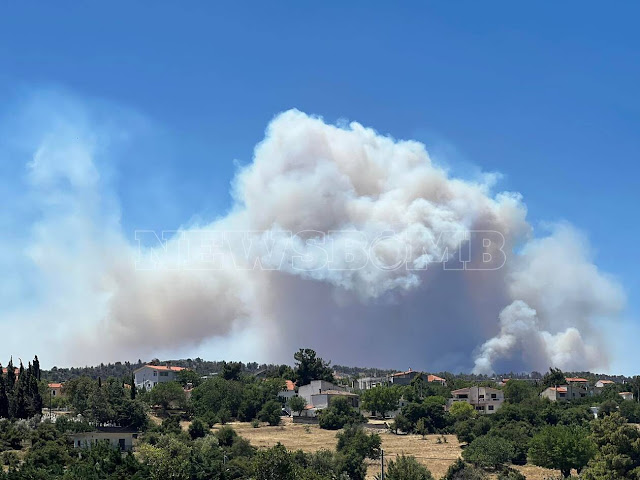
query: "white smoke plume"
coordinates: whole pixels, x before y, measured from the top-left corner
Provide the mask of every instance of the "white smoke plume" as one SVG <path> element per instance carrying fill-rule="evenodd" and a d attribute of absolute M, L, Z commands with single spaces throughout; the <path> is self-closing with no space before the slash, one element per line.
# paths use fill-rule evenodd
<path fill-rule="evenodd" d="M 234 206 L 228 215 L 208 224 L 188 225 L 170 236 L 165 244 L 139 247 L 130 232 L 122 232 L 113 191 L 103 177 L 96 157 L 104 154 L 104 145 L 84 128 L 55 129 L 38 147 L 29 166 L 32 192 L 42 216 L 34 224 L 29 253 L 30 263 L 57 288 L 55 300 L 48 296 L 37 312 L 4 312 L 17 320 L 33 321 L 40 312 L 60 319 L 59 340 L 74 362 L 151 356 L 163 352 L 183 352 L 206 346 L 224 351 L 268 361 L 288 361 L 295 348 L 309 345 L 338 363 L 490 372 L 496 369 L 605 368 L 608 358 L 598 339 L 599 323 L 616 317 L 626 303 L 620 286 L 591 264 L 584 239 L 569 226 L 561 225 L 544 238 L 535 238 L 519 193 L 493 193 L 492 176 L 474 182 L 454 178 L 432 162 L 423 144 L 411 141 L 397 141 L 355 123 L 340 127 L 326 124 L 323 120 L 292 109 L 273 118 L 249 165 L 239 171 L 233 183 Z M 499 232 L 504 245 L 494 236 L 487 246 L 475 231 Z M 496 269 L 482 269 L 486 257 Z"/>

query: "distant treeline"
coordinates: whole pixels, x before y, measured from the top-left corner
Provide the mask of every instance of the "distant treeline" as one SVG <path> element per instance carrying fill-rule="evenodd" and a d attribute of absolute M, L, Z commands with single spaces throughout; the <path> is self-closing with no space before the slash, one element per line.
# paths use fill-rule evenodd
<path fill-rule="evenodd" d="M 189 368 L 202 376 L 220 373 L 227 362 L 223 361 L 207 361 L 200 358 L 192 359 L 169 360 L 162 361 L 157 358 L 144 363 L 140 358 L 137 362 L 118 362 L 91 366 L 64 368 L 54 367 L 50 370 L 42 370 L 42 377 L 50 382 L 64 382 L 74 378 L 85 376 L 95 379 L 100 378 L 129 378 L 134 370 L 148 363 L 160 365 L 171 365 Z M 446 371 L 435 372 L 429 371 L 448 380 L 453 379 L 475 382 L 484 382 L 489 380 L 514 379 L 532 380 L 537 381 L 542 379 L 543 374 L 535 371 L 530 373 L 512 372 L 497 374 L 492 376 L 463 373 L 454 374 Z M 289 365 L 266 364 L 235 362 L 240 364 L 243 372 L 253 374 L 264 372 L 270 377 L 281 377 L 286 378 L 291 370 Z M 332 365 L 333 370 L 344 376 L 354 377 L 373 376 L 385 376 L 401 370 L 383 369 L 369 367 L 355 367 L 340 365 Z M 581 371 L 579 372 L 565 372 L 567 376 L 579 377 L 584 378 L 594 383 L 599 379 L 608 379 L 620 383 L 625 383 L 633 379 L 622 375 L 610 375 Z"/>

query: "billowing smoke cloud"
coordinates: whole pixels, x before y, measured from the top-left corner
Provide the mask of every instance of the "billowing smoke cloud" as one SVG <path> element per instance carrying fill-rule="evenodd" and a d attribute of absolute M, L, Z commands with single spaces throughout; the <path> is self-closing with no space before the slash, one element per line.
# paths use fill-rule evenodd
<path fill-rule="evenodd" d="M 69 299 L 71 321 L 61 341 L 80 346 L 68 351 L 85 361 L 139 357 L 209 346 L 213 357 L 230 352 L 270 361 L 288 361 L 294 349 L 307 344 L 339 363 L 488 372 L 498 369 L 594 368 L 607 366 L 606 351 L 598 341 L 598 324 L 617 316 L 626 301 L 620 287 L 591 264 L 584 239 L 568 225 L 557 226 L 547 237 L 534 238 L 520 194 L 493 192 L 492 175 L 473 181 L 458 180 L 433 163 L 422 143 L 394 140 L 353 122 L 345 128 L 326 124 L 323 120 L 292 109 L 277 116 L 268 126 L 265 138 L 256 148 L 252 163 L 239 171 L 233 183 L 234 206 L 228 215 L 209 224 L 190 225 L 157 242 L 154 233 L 138 232 L 139 245 L 120 229 L 112 192 L 102 180 L 91 136 L 53 132 L 53 143 L 42 142 L 30 164 L 31 187 L 42 200 L 30 251 L 37 268 L 70 281 L 60 293 Z M 50 243 L 61 221 L 74 238 Z M 47 256 L 38 254 L 48 244 Z M 38 233 L 47 233 L 46 243 Z"/>

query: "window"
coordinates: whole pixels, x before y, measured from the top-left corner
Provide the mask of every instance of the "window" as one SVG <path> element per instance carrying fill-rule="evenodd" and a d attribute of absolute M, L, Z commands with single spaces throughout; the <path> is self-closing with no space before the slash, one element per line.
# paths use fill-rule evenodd
<path fill-rule="evenodd" d="M 168 376 L 168 372 L 160 372 L 160 376 L 166 377 Z"/>
<path fill-rule="evenodd" d="M 497 398 L 497 394 L 493 393 L 491 395 L 491 399 L 495 399 Z"/>
<path fill-rule="evenodd" d="M 462 399 L 466 399 L 468 398 L 468 394 L 459 394 L 457 397 L 457 398 Z"/>
<path fill-rule="evenodd" d="M 157 373 L 155 370 L 153 373 L 154 378 L 156 375 L 157 377 Z"/>
<path fill-rule="evenodd" d="M 483 399 L 486 397 L 483 395 L 479 395 L 479 399 Z"/>
<path fill-rule="evenodd" d="M 54 390 L 52 390 L 52 396 L 56 396 L 56 391 Z"/>
<path fill-rule="evenodd" d="M 488 410 L 492 411 L 494 410 L 494 406 L 493 405 L 489 405 L 488 408 Z"/>

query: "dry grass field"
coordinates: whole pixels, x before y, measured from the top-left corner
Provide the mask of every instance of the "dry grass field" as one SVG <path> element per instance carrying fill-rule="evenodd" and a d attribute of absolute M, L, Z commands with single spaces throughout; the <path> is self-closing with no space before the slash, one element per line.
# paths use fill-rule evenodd
<path fill-rule="evenodd" d="M 282 426 L 270 427 L 265 425 L 255 428 L 248 423 L 235 422 L 230 424 L 239 434 L 249 440 L 252 445 L 261 448 L 271 447 L 279 442 L 291 450 L 296 450 L 300 449 L 307 452 L 312 452 L 322 449 L 334 449 L 336 444 L 336 432 L 321 429 L 316 425 L 293 424 L 290 418 L 283 418 Z M 439 435 L 429 435 L 424 439 L 418 435 L 397 435 L 381 430 L 373 430 L 381 435 L 386 460 L 391 460 L 401 453 L 414 456 L 422 463 L 427 466 L 436 479 L 442 477 L 449 466 L 460 456 L 462 451 L 455 435 L 445 435 L 446 442 L 438 443 Z M 541 480 L 555 472 L 528 465 L 518 468 L 528 479 Z M 373 479 L 375 474 L 379 472 L 380 467 L 379 462 L 370 462 L 367 479 Z"/>

